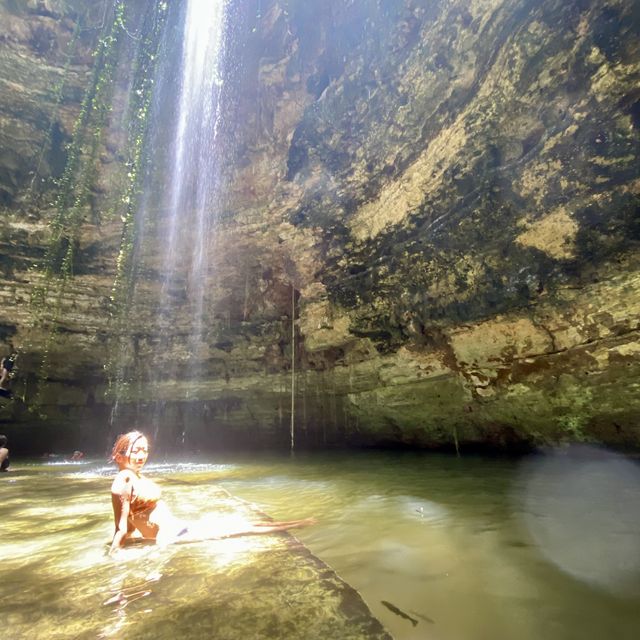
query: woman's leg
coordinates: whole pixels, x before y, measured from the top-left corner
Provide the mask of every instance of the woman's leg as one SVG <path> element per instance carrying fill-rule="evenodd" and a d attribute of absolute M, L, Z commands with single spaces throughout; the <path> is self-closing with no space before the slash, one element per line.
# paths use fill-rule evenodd
<path fill-rule="evenodd" d="M 309 518 L 305 519 L 288 521 L 263 521 L 255 523 L 253 526 L 258 527 L 278 527 L 278 530 L 289 528 L 295 528 L 307 526 L 314 524 L 317 522 L 314 518 Z"/>
<path fill-rule="evenodd" d="M 167 505 L 163 501 L 159 501 L 149 517 L 149 523 L 157 527 L 157 534 L 155 538 L 158 544 L 168 544 L 173 542 L 187 531 L 186 523 L 180 520 L 173 515 Z"/>
<path fill-rule="evenodd" d="M 217 537 L 224 538 L 237 537 L 247 535 L 257 535 L 288 530 L 288 529 L 299 528 L 315 524 L 316 520 L 312 518 L 300 520 L 269 522 L 265 521 L 256 523 L 249 523 L 245 526 L 241 526 L 235 529 L 230 529 L 222 533 Z"/>

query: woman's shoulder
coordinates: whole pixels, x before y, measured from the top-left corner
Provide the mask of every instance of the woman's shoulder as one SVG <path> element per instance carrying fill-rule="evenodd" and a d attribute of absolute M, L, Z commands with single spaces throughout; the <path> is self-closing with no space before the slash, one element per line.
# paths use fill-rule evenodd
<path fill-rule="evenodd" d="M 114 479 L 111 488 L 111 493 L 119 494 L 128 493 L 135 482 L 136 476 L 130 469 L 119 470 Z"/>

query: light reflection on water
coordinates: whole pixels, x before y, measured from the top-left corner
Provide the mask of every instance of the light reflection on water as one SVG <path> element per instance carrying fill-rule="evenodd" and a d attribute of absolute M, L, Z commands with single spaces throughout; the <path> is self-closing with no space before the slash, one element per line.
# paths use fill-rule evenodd
<path fill-rule="evenodd" d="M 361 593 L 372 610 L 398 640 L 420 638 L 518 640 L 594 640 L 606 637 L 635 640 L 640 623 L 640 601 L 632 583 L 626 593 L 612 593 L 559 571 L 523 524 L 537 506 L 518 500 L 523 482 L 518 463 L 507 460 L 375 453 L 341 454 L 207 461 L 150 463 L 148 473 L 162 481 L 164 497 L 180 517 L 200 520 L 212 509 L 211 488 L 222 486 L 276 519 L 317 517 L 319 524 L 295 535 Z M 212 577 L 240 572 L 252 554 L 273 552 L 257 538 L 174 547 L 164 551 L 151 547 L 133 550 L 121 566 L 104 556 L 104 545 L 111 532 L 112 520 L 108 491 L 113 468 L 102 461 L 63 464 L 54 462 L 13 465 L 15 470 L 0 482 L 0 520 L 3 524 L 3 584 L 0 588 L 0 616 L 19 627 L 28 611 L 30 629 L 58 629 L 56 637 L 94 637 L 81 622 L 89 607 L 94 630 L 99 628 L 104 637 L 126 637 L 127 611 L 150 617 L 156 639 L 173 637 L 162 631 L 164 610 L 175 619 L 198 590 L 211 593 Z M 203 638 L 204 627 L 188 626 L 185 617 L 181 638 Z M 595 493 L 603 513 L 608 513 L 607 495 Z M 391 603 L 411 619 L 393 613 L 381 601 Z M 627 523 L 626 534 L 637 536 Z M 619 536 L 616 522 L 610 528 Z"/>

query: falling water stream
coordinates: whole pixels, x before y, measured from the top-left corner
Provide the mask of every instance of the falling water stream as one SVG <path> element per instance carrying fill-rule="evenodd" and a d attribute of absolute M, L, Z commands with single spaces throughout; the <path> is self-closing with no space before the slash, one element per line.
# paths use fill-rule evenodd
<path fill-rule="evenodd" d="M 221 119 L 223 72 L 225 53 L 225 21 L 227 0 L 188 0 L 183 35 L 183 52 L 179 70 L 179 95 L 175 126 L 174 142 L 171 149 L 171 171 L 167 178 L 168 218 L 163 296 L 160 311 L 169 315 L 173 301 L 167 294 L 171 279 L 178 272 L 188 256 L 186 285 L 193 312 L 191 337 L 194 347 L 201 338 L 203 322 L 204 291 L 209 263 L 209 248 L 216 215 L 216 195 L 218 186 L 221 150 L 218 145 L 218 135 Z"/>
<path fill-rule="evenodd" d="M 212 257 L 216 241 L 216 225 L 220 211 L 221 165 L 225 151 L 222 136 L 225 119 L 225 70 L 232 13 L 230 0 L 188 0 L 172 5 L 156 71 L 154 98 L 149 121 L 149 158 L 138 217 L 137 240 L 141 248 L 139 262 L 149 275 L 152 291 L 148 292 L 142 282 L 142 307 L 152 306 L 152 315 L 144 320 L 153 338 L 144 357 L 129 353 L 132 380 L 148 384 L 150 403 L 137 413 L 144 416 L 146 429 L 150 419 L 158 429 L 165 410 L 162 387 L 166 380 L 202 380 L 202 366 L 208 347 L 207 330 L 210 326 Z M 113 432 L 129 428 L 127 417 L 118 413 L 121 402 L 117 401 L 111 420 Z M 178 426 L 174 441 L 185 443 L 187 422 Z M 185 388 L 186 400 L 190 400 L 195 384 Z"/>

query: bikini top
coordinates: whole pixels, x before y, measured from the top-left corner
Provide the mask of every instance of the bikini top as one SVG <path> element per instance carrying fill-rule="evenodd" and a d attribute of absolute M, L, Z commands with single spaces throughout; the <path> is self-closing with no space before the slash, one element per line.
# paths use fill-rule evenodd
<path fill-rule="evenodd" d="M 141 476 L 136 478 L 132 486 L 131 492 L 130 511 L 134 515 L 150 509 L 154 508 L 160 499 L 161 495 L 160 487 L 154 482 L 146 477 Z"/>

